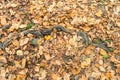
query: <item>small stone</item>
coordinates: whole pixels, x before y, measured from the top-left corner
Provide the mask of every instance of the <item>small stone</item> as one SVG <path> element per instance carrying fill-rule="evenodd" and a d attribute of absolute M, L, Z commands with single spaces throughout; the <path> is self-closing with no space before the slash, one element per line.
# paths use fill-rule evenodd
<path fill-rule="evenodd" d="M 106 71 L 104 67 L 102 66 L 99 67 L 100 71 L 105 72 Z"/>
<path fill-rule="evenodd" d="M 19 56 L 22 56 L 23 55 L 23 51 L 21 50 L 19 50 L 15 53 Z"/>
<path fill-rule="evenodd" d="M 97 62 L 101 65 L 103 65 L 103 60 L 99 60 L 99 62 Z"/>
<path fill-rule="evenodd" d="M 7 61 L 5 57 L 6 56 L 0 56 L 0 63 L 7 63 Z"/>

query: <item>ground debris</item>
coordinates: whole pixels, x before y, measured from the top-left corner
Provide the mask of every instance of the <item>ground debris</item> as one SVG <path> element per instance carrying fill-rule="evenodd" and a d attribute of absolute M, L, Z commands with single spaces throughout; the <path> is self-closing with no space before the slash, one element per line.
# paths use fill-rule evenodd
<path fill-rule="evenodd" d="M 120 67 L 120 28 L 120 9 L 119 0 L 0 0 L 0 76 L 1 80 L 120 80 Z"/>

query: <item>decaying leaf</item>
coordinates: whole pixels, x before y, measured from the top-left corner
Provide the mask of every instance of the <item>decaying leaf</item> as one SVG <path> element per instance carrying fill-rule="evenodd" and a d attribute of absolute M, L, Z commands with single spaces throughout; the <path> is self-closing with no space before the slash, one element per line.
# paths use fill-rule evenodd
<path fill-rule="evenodd" d="M 0 80 L 119 80 L 120 66 L 120 59 L 119 55 L 120 51 L 120 11 L 119 0 L 61 0 L 0 0 Z"/>

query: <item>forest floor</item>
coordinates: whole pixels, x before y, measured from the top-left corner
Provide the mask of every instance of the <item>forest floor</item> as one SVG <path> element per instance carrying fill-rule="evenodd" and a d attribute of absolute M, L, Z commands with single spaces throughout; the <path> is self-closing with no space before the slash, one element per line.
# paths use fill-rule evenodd
<path fill-rule="evenodd" d="M 120 0 L 0 0 L 0 80 L 120 80 Z"/>

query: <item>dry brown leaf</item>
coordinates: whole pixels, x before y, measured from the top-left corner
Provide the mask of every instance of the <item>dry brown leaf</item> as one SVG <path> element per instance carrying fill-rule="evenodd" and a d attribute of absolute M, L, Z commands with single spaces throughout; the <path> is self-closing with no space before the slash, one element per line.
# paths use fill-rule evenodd
<path fill-rule="evenodd" d="M 42 80 L 45 79 L 45 78 L 47 74 L 47 72 L 43 69 L 41 67 L 39 74 L 40 72 L 41 77 L 38 79 Z"/>
<path fill-rule="evenodd" d="M 20 46 L 22 46 L 28 43 L 29 39 L 30 38 L 23 38 L 25 39 L 21 39 L 20 42 Z"/>
<path fill-rule="evenodd" d="M 49 6 L 48 11 L 51 12 L 52 12 L 54 7 L 56 4 L 54 1 L 53 4 Z"/>
<path fill-rule="evenodd" d="M 86 26 L 81 28 L 85 31 L 90 31 L 91 28 L 88 26 Z"/>
<path fill-rule="evenodd" d="M 34 68 L 36 72 L 39 72 L 40 68 L 40 66 L 35 66 L 35 68 Z"/>
<path fill-rule="evenodd" d="M 105 74 L 102 73 L 100 76 L 100 80 L 106 80 L 106 78 Z"/>
<path fill-rule="evenodd" d="M 119 59 L 118 61 L 113 55 L 110 59 L 112 62 L 116 63 L 120 63 Z"/>
<path fill-rule="evenodd" d="M 66 73 L 64 76 L 64 80 L 70 80 L 70 74 Z"/>
<path fill-rule="evenodd" d="M 76 25 L 74 24 L 79 24 L 79 18 L 76 16 L 75 16 L 72 21 L 71 24 Z"/>
<path fill-rule="evenodd" d="M 72 73 L 72 74 L 76 75 L 74 74 L 79 74 L 81 70 L 80 66 L 77 70 L 73 69 L 71 69 Z"/>
<path fill-rule="evenodd" d="M 115 65 L 117 66 L 116 72 L 120 73 L 120 64 Z"/>
<path fill-rule="evenodd" d="M 24 69 L 18 72 L 18 74 L 23 75 L 25 76 L 28 70 L 29 69 L 24 68 Z"/>
<path fill-rule="evenodd" d="M 7 63 L 7 61 L 5 56 L 0 56 L 0 63 Z"/>
<path fill-rule="evenodd" d="M 103 60 L 99 60 L 99 62 L 97 62 L 101 65 L 103 65 Z"/>
<path fill-rule="evenodd" d="M 61 79 L 60 75 L 54 73 L 51 75 L 53 80 L 60 80 Z"/>
<path fill-rule="evenodd" d="M 25 68 L 26 63 L 26 59 L 22 59 L 21 68 Z"/>
<path fill-rule="evenodd" d="M 34 7 L 33 3 L 30 7 L 30 12 L 33 13 L 34 11 Z"/>
<path fill-rule="evenodd" d="M 95 48 L 95 46 L 91 45 L 90 45 L 85 49 L 90 50 L 91 50 Z"/>
<path fill-rule="evenodd" d="M 106 71 L 104 67 L 103 66 L 99 66 L 100 71 L 105 72 Z"/>
<path fill-rule="evenodd" d="M 19 41 L 15 40 L 12 41 L 13 45 L 18 47 L 19 45 Z"/>
<path fill-rule="evenodd" d="M 1 70 L 0 68 L 0 80 L 6 80 L 5 75 L 6 72 L 5 69 L 3 69 Z"/>
<path fill-rule="evenodd" d="M 25 77 L 25 75 L 20 75 L 20 74 L 16 76 L 18 77 L 14 80 L 25 80 L 26 75 Z"/>
<path fill-rule="evenodd" d="M 99 12 L 98 10 L 96 14 L 94 14 L 98 17 L 101 17 L 102 15 L 102 11 L 100 9 Z"/>
<path fill-rule="evenodd" d="M 2 25 L 6 25 L 7 23 L 6 18 L 7 17 L 3 16 L 1 18 L 1 23 Z"/>
<path fill-rule="evenodd" d="M 46 60 L 50 60 L 51 58 L 50 54 L 45 54 L 45 58 Z"/>
<path fill-rule="evenodd" d="M 88 80 L 83 74 L 81 80 Z"/>
<path fill-rule="evenodd" d="M 81 63 L 81 67 L 84 68 L 90 65 L 91 61 L 91 59 L 89 58 L 87 59 L 85 59 L 87 60 Z"/>

